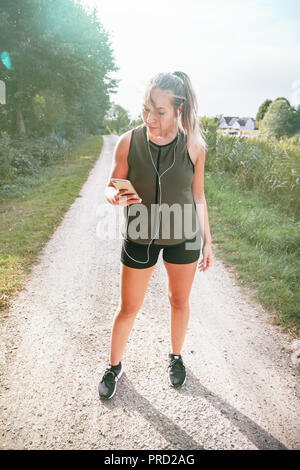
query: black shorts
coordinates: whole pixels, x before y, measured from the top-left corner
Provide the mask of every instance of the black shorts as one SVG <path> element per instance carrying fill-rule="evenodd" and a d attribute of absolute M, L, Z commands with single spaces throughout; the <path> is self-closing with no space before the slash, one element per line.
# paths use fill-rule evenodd
<path fill-rule="evenodd" d="M 139 269 L 143 269 L 156 265 L 161 248 L 163 251 L 163 259 L 169 263 L 180 264 L 188 264 L 196 261 L 200 258 L 201 246 L 199 236 L 196 234 L 194 238 L 190 239 L 178 244 L 172 246 L 159 244 L 155 245 L 153 242 L 149 245 L 141 244 L 123 238 L 121 253 L 121 262 L 126 266 Z M 188 243 L 194 243 L 195 247 L 188 247 Z M 130 259 L 130 256 L 135 259 Z M 197 244 L 195 242 L 197 238 Z"/>

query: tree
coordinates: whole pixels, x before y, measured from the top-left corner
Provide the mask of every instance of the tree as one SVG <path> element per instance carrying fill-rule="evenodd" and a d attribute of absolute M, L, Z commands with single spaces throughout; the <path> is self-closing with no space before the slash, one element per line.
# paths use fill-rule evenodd
<path fill-rule="evenodd" d="M 257 113 L 255 123 L 255 127 L 257 130 L 260 126 L 260 124 L 264 117 L 268 109 L 272 102 L 272 100 L 268 99 L 266 99 L 260 106 Z"/>
<path fill-rule="evenodd" d="M 128 112 L 121 106 L 117 104 L 112 103 L 110 108 L 106 116 L 104 123 L 110 133 L 119 134 L 125 132 L 129 126 L 130 120 L 128 116 Z"/>
<path fill-rule="evenodd" d="M 131 119 L 129 123 L 128 130 L 136 127 L 140 125 L 144 122 L 142 117 L 141 113 L 139 113 L 136 119 Z"/>
<path fill-rule="evenodd" d="M 270 105 L 266 114 L 264 118 L 261 123 L 261 131 L 269 135 L 278 139 L 282 137 L 287 137 L 293 134 L 294 110 L 295 109 L 291 107 L 286 99 L 277 99 Z"/>
<path fill-rule="evenodd" d="M 56 134 L 56 123 L 60 120 L 66 115 L 66 111 L 63 96 L 56 93 L 50 90 L 46 90 L 39 94 L 35 95 L 33 102 L 34 104 L 34 110 L 39 120 L 41 120 L 45 125 L 48 131 L 50 130 L 52 134 Z"/>
<path fill-rule="evenodd" d="M 293 135 L 299 133 L 300 131 L 300 105 L 298 105 L 298 106 L 293 113 L 293 116 L 291 122 L 291 131 Z"/>
<path fill-rule="evenodd" d="M 1 114 L 0 121 L 1 128 L 16 132 L 26 133 L 27 128 L 35 119 L 33 103 L 41 95 L 43 90 L 63 98 L 66 114 L 66 120 L 77 120 L 77 125 L 91 132 L 102 124 L 105 113 L 109 107 L 109 94 L 115 92 L 118 81 L 110 78 L 108 73 L 119 70 L 115 65 L 108 35 L 96 15 L 96 10 L 89 14 L 78 4 L 71 0 L 31 0 L 26 2 L 22 0 L 1 0 L 0 27 L 0 42 L 2 50 L 7 50 L 11 58 L 12 67 L 9 71 L 0 62 L 0 79 L 6 83 L 7 93 L 7 101 L 5 118 Z"/>

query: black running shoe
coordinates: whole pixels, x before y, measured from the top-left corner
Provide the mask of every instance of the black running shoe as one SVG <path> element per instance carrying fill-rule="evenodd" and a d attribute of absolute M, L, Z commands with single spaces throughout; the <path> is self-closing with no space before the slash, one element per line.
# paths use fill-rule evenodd
<path fill-rule="evenodd" d="M 109 399 L 113 397 L 116 392 L 116 386 L 117 382 L 120 378 L 123 372 L 123 368 L 121 362 L 117 366 L 113 366 L 109 365 L 106 369 L 102 378 L 98 386 L 98 390 L 100 398 L 105 399 Z"/>
<path fill-rule="evenodd" d="M 169 371 L 169 381 L 172 386 L 176 388 L 180 387 L 181 386 L 185 383 L 186 379 L 186 370 L 184 365 L 182 359 L 181 355 L 174 355 L 170 353 L 169 354 L 169 363 L 168 367 Z"/>

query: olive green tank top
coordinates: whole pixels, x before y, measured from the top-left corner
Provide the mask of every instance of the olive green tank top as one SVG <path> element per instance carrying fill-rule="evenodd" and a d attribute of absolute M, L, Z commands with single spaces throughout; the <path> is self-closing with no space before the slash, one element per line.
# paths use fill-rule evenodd
<path fill-rule="evenodd" d="M 128 177 L 143 202 L 124 206 L 124 217 L 121 231 L 123 238 L 138 243 L 147 245 L 151 242 L 156 245 L 176 245 L 197 236 L 201 238 L 199 221 L 192 192 L 192 185 L 194 170 L 194 165 L 186 147 L 186 135 L 182 129 L 178 128 L 178 134 L 172 142 L 161 146 L 149 140 L 149 145 L 153 161 L 152 163 L 148 147 L 146 125 L 143 123 L 132 130 L 128 158 Z M 161 175 L 161 199 L 158 174 Z M 161 200 L 161 213 L 158 205 Z M 175 149 L 175 164 L 174 161 L 174 147 Z"/>

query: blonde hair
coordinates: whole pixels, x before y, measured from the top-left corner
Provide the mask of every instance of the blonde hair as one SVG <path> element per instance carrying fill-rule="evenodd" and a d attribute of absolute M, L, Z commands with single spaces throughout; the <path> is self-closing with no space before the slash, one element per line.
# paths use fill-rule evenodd
<path fill-rule="evenodd" d="M 198 106 L 196 96 L 190 80 L 187 74 L 183 72 L 176 71 L 172 73 L 159 73 L 151 79 L 146 89 L 145 96 L 145 102 L 149 99 L 154 106 L 154 103 L 150 93 L 154 89 L 158 89 L 167 91 L 170 93 L 171 99 L 175 114 L 182 102 L 183 106 L 181 114 L 181 119 L 178 120 L 178 124 L 180 128 L 187 136 L 187 144 L 193 146 L 198 150 L 202 149 L 207 150 L 207 144 L 203 136 L 203 130 L 201 124 L 198 119 Z"/>

